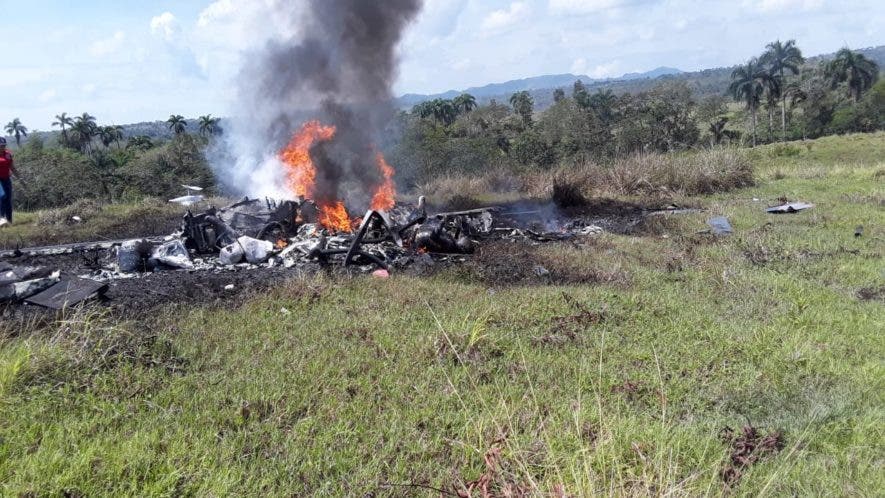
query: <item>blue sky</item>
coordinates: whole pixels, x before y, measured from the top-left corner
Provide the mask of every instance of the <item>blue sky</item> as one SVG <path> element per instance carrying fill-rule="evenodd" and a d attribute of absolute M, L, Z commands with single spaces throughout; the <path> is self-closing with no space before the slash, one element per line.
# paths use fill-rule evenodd
<path fill-rule="evenodd" d="M 419 20 L 409 28 L 401 47 L 403 64 L 395 92 L 430 93 L 543 74 L 573 72 L 602 78 L 666 65 L 688 70 L 737 64 L 760 51 L 769 40 L 794 38 L 807 55 L 833 51 L 845 45 L 856 48 L 885 44 L 885 1 L 735 0 L 723 3 L 682 0 L 428 0 Z M 84 1 L 34 0 L 27 2 L 0 1 L 5 61 L 0 68 L 0 123 L 19 117 L 32 129 L 48 130 L 54 114 L 89 112 L 107 124 L 164 119 L 173 113 L 194 116 L 202 114 L 229 115 L 238 111 L 234 89 L 240 63 L 249 51 L 270 38 L 296 35 L 278 15 L 280 5 L 290 5 L 293 0 L 181 0 L 177 1 L 91 0 Z"/>

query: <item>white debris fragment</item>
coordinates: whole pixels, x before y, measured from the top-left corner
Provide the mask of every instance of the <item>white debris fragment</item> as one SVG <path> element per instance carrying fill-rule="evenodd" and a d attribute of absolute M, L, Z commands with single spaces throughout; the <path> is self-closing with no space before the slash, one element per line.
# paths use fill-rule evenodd
<path fill-rule="evenodd" d="M 190 258 L 190 256 L 181 239 L 166 242 L 155 249 L 152 255 L 151 260 L 158 263 L 175 268 L 188 269 L 194 269 L 194 265 Z"/>
<path fill-rule="evenodd" d="M 244 250 L 240 244 L 236 242 L 221 249 L 218 259 L 219 263 L 226 266 L 236 265 L 242 262 L 245 256 Z"/>
<path fill-rule="evenodd" d="M 175 203 L 179 204 L 183 206 L 191 206 L 201 202 L 205 200 L 205 197 L 201 195 L 189 195 L 168 200 L 171 203 Z"/>
<path fill-rule="evenodd" d="M 238 239 L 239 244 L 243 250 L 247 261 L 252 264 L 260 264 L 266 261 L 270 256 L 274 249 L 274 244 L 270 242 L 255 239 L 247 236 L 243 236 Z"/>
<path fill-rule="evenodd" d="M 56 271 L 48 277 L 21 282 L 19 282 L 12 284 L 15 297 L 20 300 L 23 300 L 47 289 L 60 281 L 60 271 Z"/>
<path fill-rule="evenodd" d="M 595 225 L 588 225 L 579 231 L 579 234 L 584 236 L 593 235 L 597 235 L 601 234 L 605 231 L 602 227 Z"/>
<path fill-rule="evenodd" d="M 235 289 L 235 285 L 231 284 L 230 284 L 226 286 L 225 285 L 224 290 L 228 291 L 232 291 Z"/>

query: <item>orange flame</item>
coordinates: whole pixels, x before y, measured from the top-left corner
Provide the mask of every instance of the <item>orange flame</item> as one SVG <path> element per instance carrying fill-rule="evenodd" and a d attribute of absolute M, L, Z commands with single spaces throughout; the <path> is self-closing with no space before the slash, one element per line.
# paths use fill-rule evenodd
<path fill-rule="evenodd" d="M 280 154 L 280 159 L 287 167 L 287 182 L 290 189 L 298 196 L 303 198 L 312 199 L 315 190 L 317 170 L 310 156 L 310 150 L 317 142 L 328 141 L 334 137 L 337 131 L 334 126 L 326 126 L 317 121 L 311 121 L 304 124 L 302 128 L 292 139 Z"/>
<path fill-rule="evenodd" d="M 396 192 L 393 178 L 396 171 L 386 161 L 382 153 L 378 152 L 376 155 L 376 162 L 384 180 L 374 195 L 371 204 L 371 209 L 376 211 L 389 210 L 395 206 L 395 200 Z"/>
<path fill-rule="evenodd" d="M 299 132 L 295 134 L 290 142 L 280 153 L 280 158 L 287 169 L 286 173 L 288 186 L 295 195 L 304 199 L 315 200 L 317 169 L 310 155 L 311 148 L 318 143 L 332 140 L 337 132 L 336 126 L 322 124 L 318 121 L 311 121 L 304 124 Z M 379 151 L 376 155 L 376 163 L 383 180 L 373 195 L 371 202 L 371 210 L 388 210 L 394 207 L 396 193 L 394 181 L 395 170 L 386 161 L 383 155 Z M 349 233 L 353 231 L 352 222 L 342 201 L 326 202 L 318 201 L 319 223 L 329 230 Z"/>
<path fill-rule="evenodd" d="M 328 229 L 339 232 L 344 232 L 348 233 L 352 232 L 351 221 L 344 204 L 341 200 L 333 203 L 323 204 L 319 206 L 319 220 L 322 225 Z"/>

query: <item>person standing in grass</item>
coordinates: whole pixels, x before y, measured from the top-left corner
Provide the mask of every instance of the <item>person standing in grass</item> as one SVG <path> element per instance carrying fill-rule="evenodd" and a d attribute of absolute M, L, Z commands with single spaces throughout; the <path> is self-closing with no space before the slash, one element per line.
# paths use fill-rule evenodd
<path fill-rule="evenodd" d="M 11 176 L 18 178 L 18 173 L 15 167 L 12 153 L 7 150 L 7 141 L 4 137 L 0 137 L 0 227 L 7 225 L 12 223 L 12 187 Z"/>

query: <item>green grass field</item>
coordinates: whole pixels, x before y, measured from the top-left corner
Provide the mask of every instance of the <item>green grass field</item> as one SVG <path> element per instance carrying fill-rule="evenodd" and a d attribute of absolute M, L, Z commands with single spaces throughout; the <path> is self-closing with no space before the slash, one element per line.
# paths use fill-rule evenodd
<path fill-rule="evenodd" d="M 77 312 L 49 330 L 23 331 L 9 323 L 0 326 L 0 485 L 4 496 L 304 496 L 441 496 L 482 480 L 496 496 L 683 495 L 876 496 L 885 488 L 885 381 L 883 228 L 885 224 L 885 133 L 762 147 L 752 152 L 758 187 L 691 199 L 708 212 L 663 219 L 647 236 L 605 235 L 579 246 L 542 246 L 535 255 L 551 267 L 614 276 L 599 284 L 488 287 L 459 267 L 427 278 L 310 278 L 283 283 L 274 291 L 224 309 L 172 309 L 152 322 L 116 323 L 97 313 Z M 731 464 L 732 449 L 719 435 L 726 426 L 739 431 L 747 425 L 784 435 L 782 451 L 754 454 L 760 459 L 745 468 Z M 770 216 L 763 209 L 780 197 L 816 203 L 815 209 L 794 215 Z M 737 233 L 722 240 L 698 233 L 711 215 L 728 215 Z M 720 476 L 729 465 L 741 475 L 728 487 Z"/>

